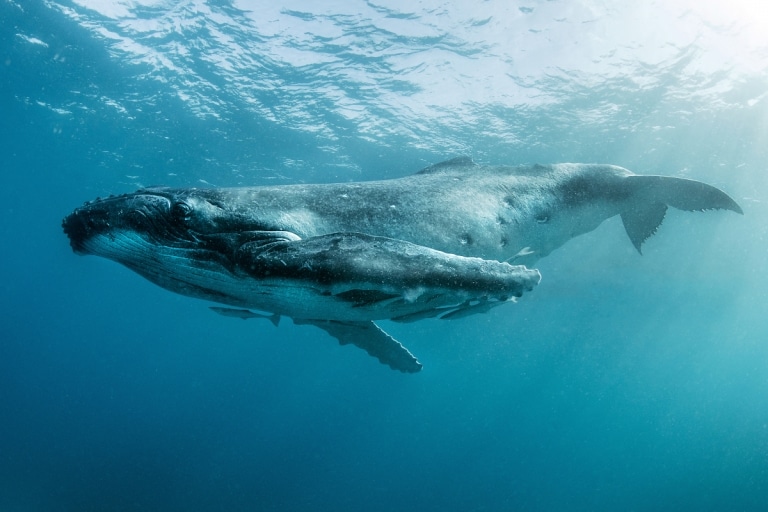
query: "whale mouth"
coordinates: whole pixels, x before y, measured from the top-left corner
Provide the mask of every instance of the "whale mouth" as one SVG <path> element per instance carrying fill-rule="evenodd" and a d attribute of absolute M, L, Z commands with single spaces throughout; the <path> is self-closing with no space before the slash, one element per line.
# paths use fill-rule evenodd
<path fill-rule="evenodd" d="M 150 236 L 154 233 L 166 233 L 178 236 L 178 230 L 169 228 L 167 219 L 170 208 L 170 200 L 164 197 L 151 194 L 125 194 L 87 202 L 62 219 L 62 229 L 69 239 L 73 251 L 78 254 L 94 254 L 88 247 L 88 241 L 98 235 L 108 235 L 120 230 L 127 230 L 145 233 Z"/>
<path fill-rule="evenodd" d="M 78 209 L 71 214 L 65 217 L 62 221 L 62 228 L 69 240 L 71 248 L 75 253 L 83 255 L 89 253 L 85 246 L 85 242 L 96 230 L 96 222 L 88 216 L 80 214 L 82 210 Z"/>

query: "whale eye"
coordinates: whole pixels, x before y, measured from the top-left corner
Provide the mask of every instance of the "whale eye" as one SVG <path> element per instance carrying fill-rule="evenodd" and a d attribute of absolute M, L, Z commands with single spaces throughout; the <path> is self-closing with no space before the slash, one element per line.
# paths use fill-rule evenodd
<path fill-rule="evenodd" d="M 535 217 L 536 222 L 540 224 L 545 224 L 549 222 L 550 218 L 548 214 L 549 213 L 543 212 L 538 214 Z"/>
<path fill-rule="evenodd" d="M 179 202 L 173 205 L 170 212 L 173 219 L 179 222 L 183 222 L 187 221 L 190 217 L 192 210 L 192 208 L 185 203 Z"/>

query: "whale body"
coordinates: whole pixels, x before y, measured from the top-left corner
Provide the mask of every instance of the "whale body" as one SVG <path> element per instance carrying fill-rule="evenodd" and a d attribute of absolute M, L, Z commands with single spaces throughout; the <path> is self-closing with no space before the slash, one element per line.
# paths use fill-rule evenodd
<path fill-rule="evenodd" d="M 463 157 L 436 164 L 408 177 L 382 181 L 230 188 L 151 188 L 87 203 L 66 217 L 62 225 L 76 253 L 100 255 L 121 263 L 166 289 L 242 309 L 216 308 L 219 313 L 243 318 L 288 316 L 296 322 L 319 326 L 342 342 L 355 344 L 395 369 L 413 373 L 422 367 L 410 352 L 376 326 L 374 320 L 412 321 L 432 317 L 449 319 L 472 315 L 514 300 L 537 285 L 541 276 L 529 267 L 574 237 L 593 230 L 605 220 L 619 214 L 632 244 L 641 252 L 643 242 L 657 230 L 669 206 L 688 211 L 723 209 L 743 213 L 737 203 L 721 190 L 697 181 L 672 177 L 637 175 L 616 165 L 566 164 L 523 166 L 483 166 Z M 251 313 L 252 308 L 270 315 Z"/>

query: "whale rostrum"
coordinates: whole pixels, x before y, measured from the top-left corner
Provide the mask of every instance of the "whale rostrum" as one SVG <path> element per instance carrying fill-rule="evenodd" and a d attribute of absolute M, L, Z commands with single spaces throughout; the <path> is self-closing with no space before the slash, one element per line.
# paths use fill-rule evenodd
<path fill-rule="evenodd" d="M 149 188 L 87 203 L 63 219 L 63 226 L 75 253 L 100 255 L 118 262 L 170 291 L 227 305 L 211 308 L 223 315 L 244 318 L 267 318 L 277 325 L 281 316 L 291 317 L 295 323 L 317 325 L 344 344 L 354 344 L 393 368 L 405 372 L 418 372 L 422 366 L 408 350 L 372 322 L 385 319 L 407 322 L 430 318 L 453 319 L 474 315 L 515 300 L 539 284 L 539 272 L 528 267 L 572 238 L 595 229 L 603 221 L 619 214 L 632 244 L 641 252 L 642 244 L 659 228 L 668 207 L 694 212 L 718 208 L 743 213 L 737 203 L 721 190 L 697 181 L 673 177 L 637 175 L 619 166 L 589 164 L 565 164 L 525 166 L 483 166 L 463 157 L 436 164 L 408 177 L 382 181 L 231 188 Z"/>

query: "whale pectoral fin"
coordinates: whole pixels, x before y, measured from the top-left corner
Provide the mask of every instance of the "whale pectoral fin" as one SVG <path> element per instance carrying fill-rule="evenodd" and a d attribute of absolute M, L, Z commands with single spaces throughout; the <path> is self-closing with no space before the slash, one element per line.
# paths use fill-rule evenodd
<path fill-rule="evenodd" d="M 406 373 L 417 373 L 423 368 L 420 362 L 401 344 L 371 321 L 365 322 L 342 322 L 331 320 L 314 320 L 294 319 L 294 324 L 303 325 L 307 324 L 316 326 L 324 330 L 337 339 L 341 345 L 352 344 L 364 350 L 370 355 L 378 359 L 382 364 L 386 364 L 391 368 Z"/>
<path fill-rule="evenodd" d="M 276 328 L 279 324 L 280 320 L 280 315 L 276 314 L 267 315 L 265 314 L 255 313 L 249 310 L 214 306 L 208 306 L 211 310 L 223 316 L 238 318 L 244 319 L 244 320 L 252 318 L 259 318 L 268 319 Z"/>
<path fill-rule="evenodd" d="M 441 320 L 448 320 L 464 318 L 479 313 L 486 313 L 498 306 L 506 303 L 506 301 L 481 301 L 475 304 L 465 304 L 448 312 L 440 317 Z M 515 300 L 513 298 L 510 302 Z"/>
<path fill-rule="evenodd" d="M 660 203 L 652 203 L 648 204 L 637 204 L 634 208 L 625 211 L 621 213 L 621 218 L 627 234 L 638 252 L 642 254 L 641 246 L 648 238 L 654 234 L 663 221 L 667 208 L 666 204 Z"/>

